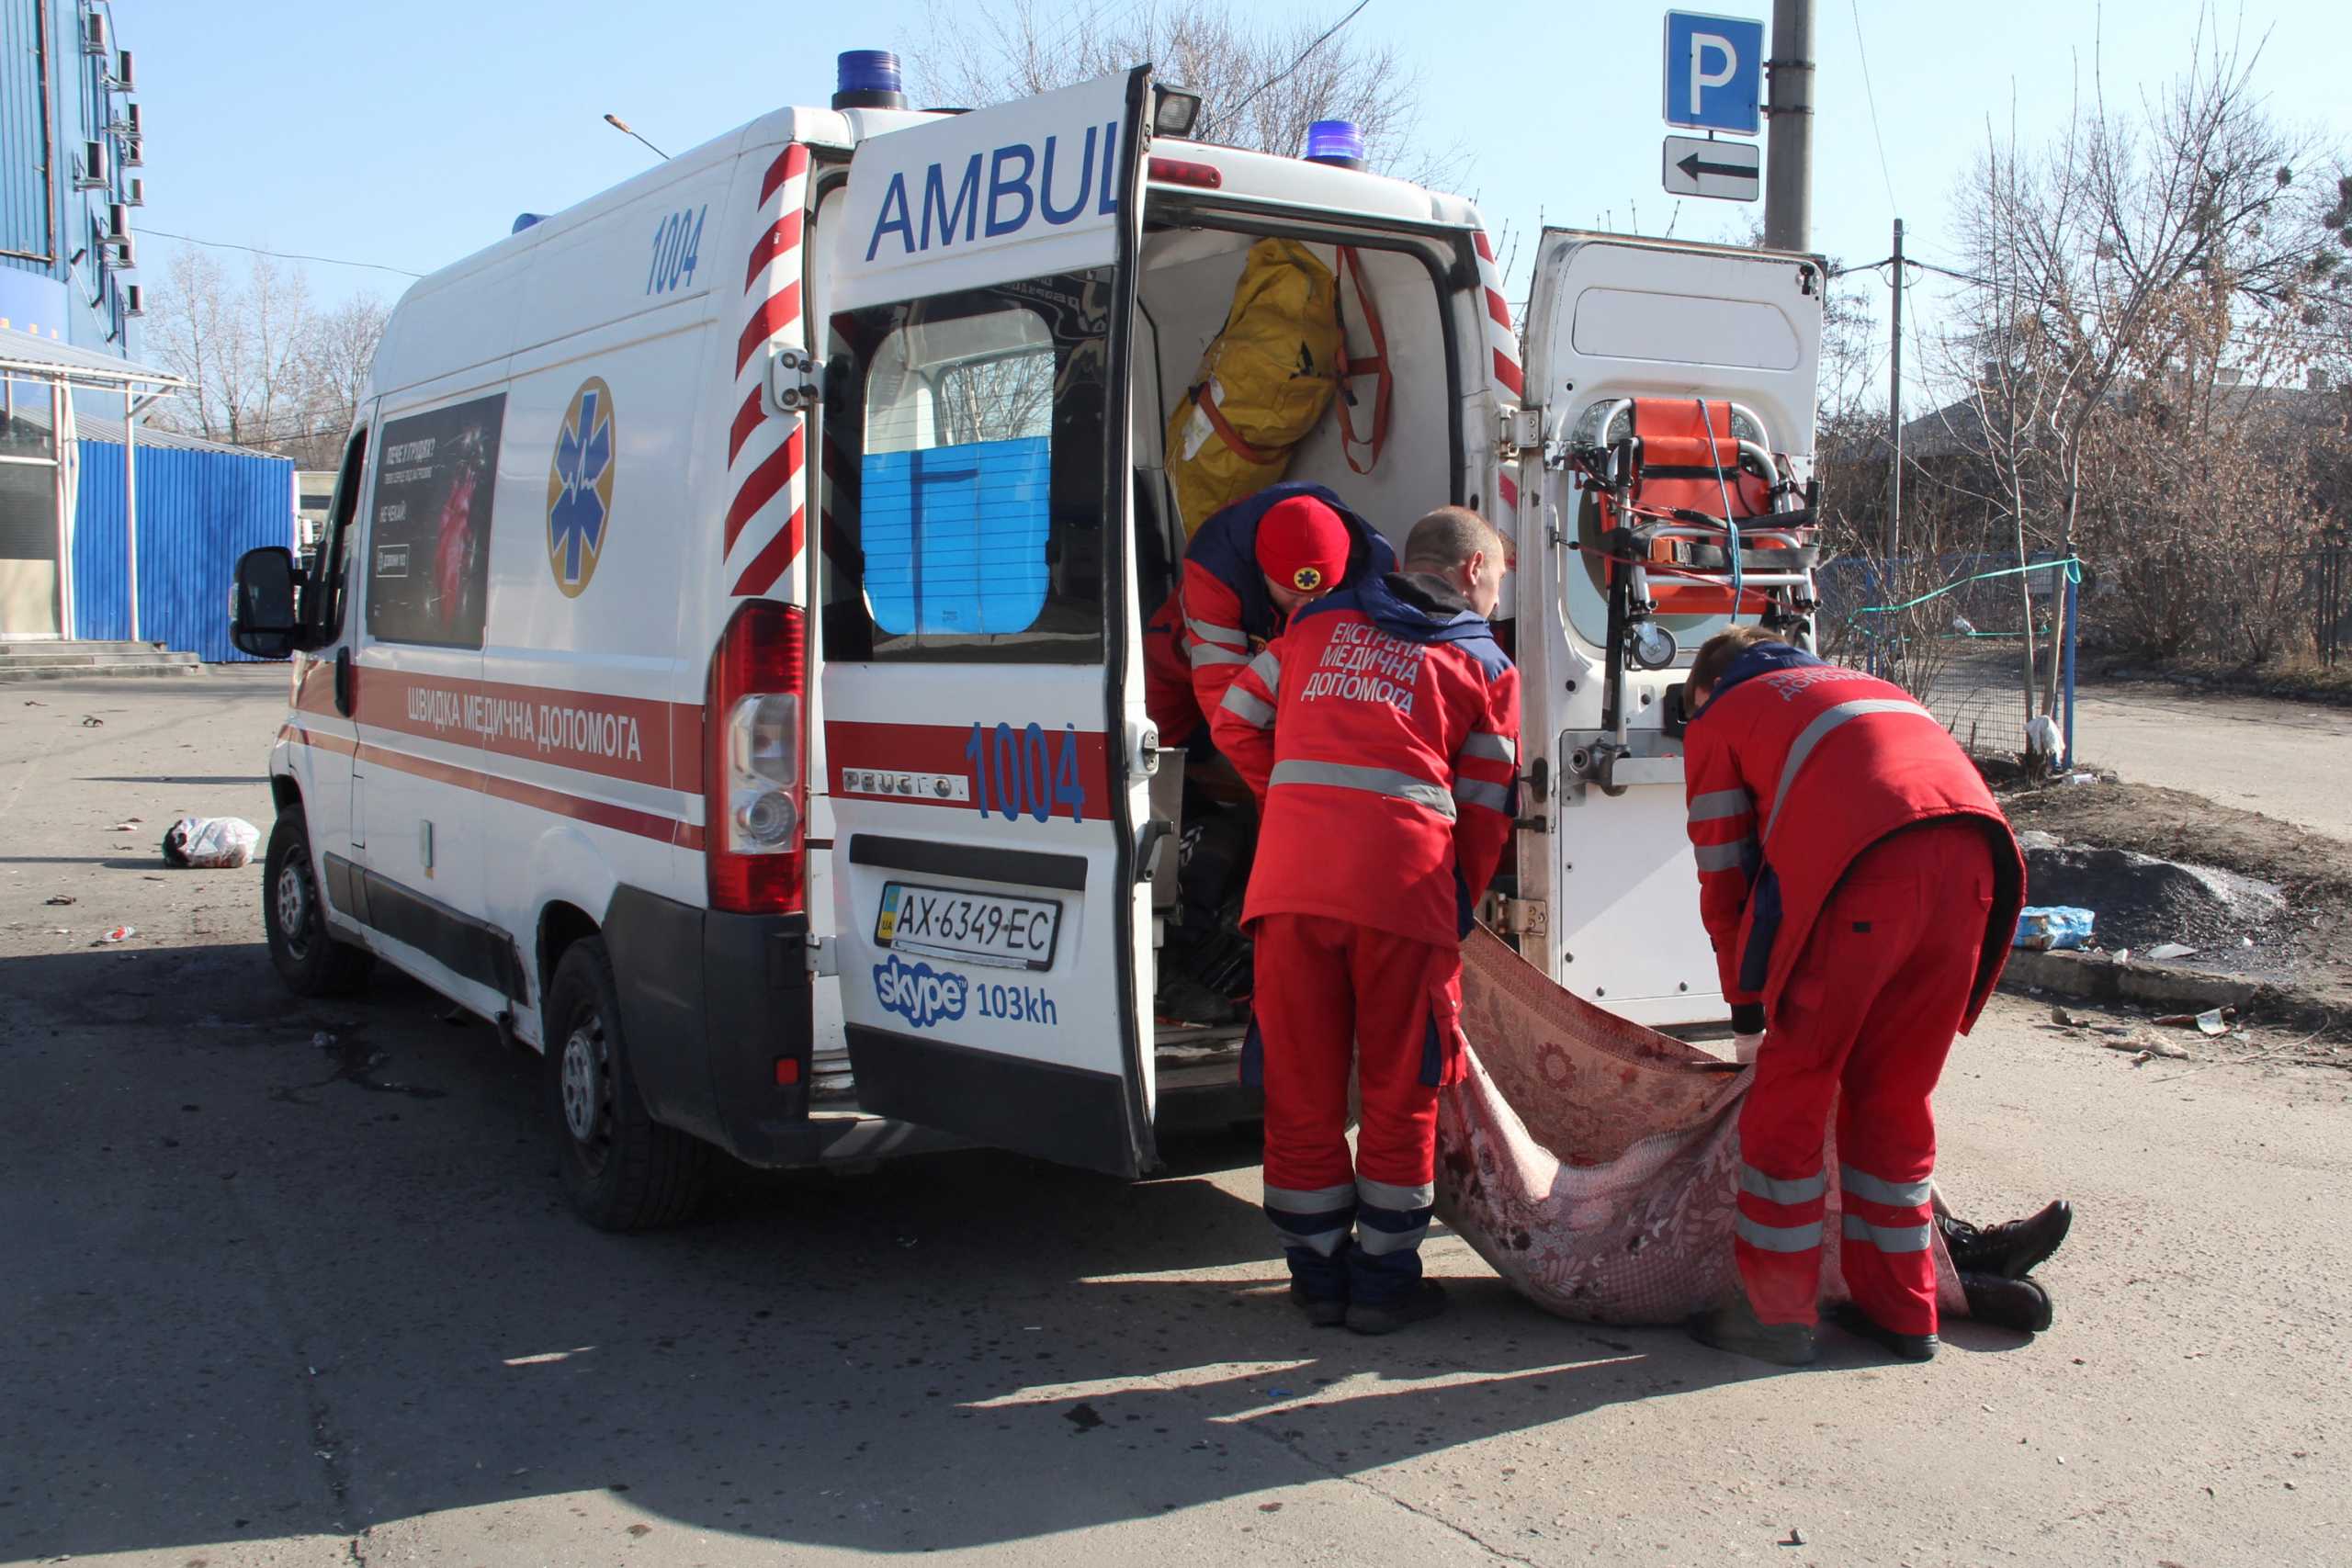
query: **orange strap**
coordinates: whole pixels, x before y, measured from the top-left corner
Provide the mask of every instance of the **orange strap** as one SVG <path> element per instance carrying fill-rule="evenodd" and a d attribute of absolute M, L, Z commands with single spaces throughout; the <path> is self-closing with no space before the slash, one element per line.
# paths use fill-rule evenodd
<path fill-rule="evenodd" d="M 1384 327 L 1374 298 L 1364 277 L 1357 249 L 1340 245 L 1336 251 L 1344 275 L 1353 279 L 1374 349 L 1370 357 L 1353 358 L 1348 354 L 1345 318 L 1340 318 L 1340 414 L 1343 435 L 1343 453 L 1352 472 L 1368 476 L 1378 462 L 1387 438 L 1392 409 L 1393 378 L 1387 356 Z M 1353 400 L 1345 382 L 1366 374 L 1377 376 L 1369 440 L 1357 436 L 1351 418 Z M 1367 446 L 1371 456 L 1359 466 L 1353 447 Z"/>
<path fill-rule="evenodd" d="M 1258 466 L 1265 466 L 1276 460 L 1260 452 L 1242 438 L 1223 414 L 1210 392 L 1209 383 L 1204 382 L 1194 389 L 1194 401 L 1221 440 L 1233 451 L 1246 461 Z"/>

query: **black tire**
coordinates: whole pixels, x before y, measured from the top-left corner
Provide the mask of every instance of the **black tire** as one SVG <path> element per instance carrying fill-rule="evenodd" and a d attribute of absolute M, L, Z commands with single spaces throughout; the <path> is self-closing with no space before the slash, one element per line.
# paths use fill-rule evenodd
<path fill-rule="evenodd" d="M 285 984 L 300 997 L 321 998 L 351 994 L 363 987 L 373 965 L 373 954 L 330 933 L 304 818 L 299 806 L 277 816 L 266 851 L 263 902 L 266 931 L 270 958 Z"/>
<path fill-rule="evenodd" d="M 591 1225 L 608 1232 L 633 1232 L 671 1226 L 692 1217 L 703 1198 L 711 1167 L 709 1145 L 651 1120 L 634 1084 L 610 959 L 601 938 L 585 936 L 566 949 L 557 967 L 543 1015 L 546 1092 L 560 1145 L 563 1185 L 574 1208 Z"/>

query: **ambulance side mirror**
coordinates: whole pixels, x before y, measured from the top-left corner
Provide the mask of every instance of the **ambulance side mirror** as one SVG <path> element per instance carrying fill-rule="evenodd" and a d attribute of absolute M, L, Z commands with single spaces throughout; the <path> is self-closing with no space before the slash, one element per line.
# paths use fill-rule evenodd
<path fill-rule="evenodd" d="M 298 578 L 291 550 L 275 546 L 250 550 L 242 557 L 235 570 L 231 632 L 232 643 L 240 650 L 259 659 L 285 658 L 300 647 Z"/>

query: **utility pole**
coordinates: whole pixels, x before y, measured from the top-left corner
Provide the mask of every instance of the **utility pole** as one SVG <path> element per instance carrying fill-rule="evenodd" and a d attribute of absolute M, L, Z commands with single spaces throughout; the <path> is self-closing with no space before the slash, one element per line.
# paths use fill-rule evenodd
<path fill-rule="evenodd" d="M 1765 242 L 1768 248 L 1803 252 L 1811 248 L 1812 166 L 1815 0 L 1774 0 L 1768 72 L 1769 159 L 1766 197 Z"/>
<path fill-rule="evenodd" d="M 1903 220 L 1895 218 L 1893 227 L 1892 346 L 1890 378 L 1890 462 L 1888 479 L 1888 513 L 1884 533 L 1885 571 L 1892 603 L 1893 578 L 1901 540 L 1903 436 L 1904 427 L 1902 370 L 1903 317 L 1905 277 Z"/>

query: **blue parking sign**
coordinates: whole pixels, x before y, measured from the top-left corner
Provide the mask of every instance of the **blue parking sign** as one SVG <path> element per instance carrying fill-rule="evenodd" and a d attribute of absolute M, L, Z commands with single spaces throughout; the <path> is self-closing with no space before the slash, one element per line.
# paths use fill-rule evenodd
<path fill-rule="evenodd" d="M 1759 133 L 1766 28 L 1760 20 L 1687 12 L 1668 12 L 1665 20 L 1665 119 L 1668 125 L 1752 136 Z"/>

